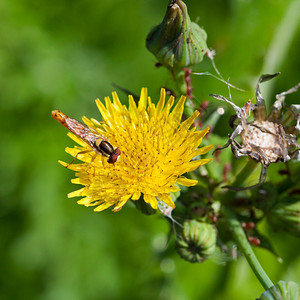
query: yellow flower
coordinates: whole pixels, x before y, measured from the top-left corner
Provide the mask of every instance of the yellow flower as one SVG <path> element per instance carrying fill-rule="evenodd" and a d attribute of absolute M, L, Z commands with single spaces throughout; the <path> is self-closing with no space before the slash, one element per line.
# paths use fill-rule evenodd
<path fill-rule="evenodd" d="M 207 163 L 212 159 L 204 159 L 192 160 L 197 156 L 207 153 L 214 145 L 197 148 L 208 131 L 208 127 L 202 131 L 196 131 L 196 127 L 190 128 L 199 113 L 195 111 L 192 116 L 183 122 L 181 122 L 185 99 L 186 98 L 182 96 L 171 112 L 175 100 L 172 95 L 165 105 L 165 89 L 161 90 L 159 102 L 155 105 L 147 95 L 147 89 L 143 87 L 137 106 L 132 96 L 129 96 L 129 108 L 121 104 L 116 93 L 112 93 L 113 101 L 106 97 L 104 106 L 97 98 L 96 103 L 102 116 L 102 122 L 83 117 L 83 121 L 91 131 L 103 136 L 115 147 L 121 151 L 118 161 L 113 164 L 107 162 L 107 157 L 97 154 L 83 140 L 71 133 L 68 135 L 82 147 L 66 148 L 66 152 L 84 162 L 79 164 L 72 164 L 60 163 L 75 171 L 77 178 L 73 179 L 72 183 L 83 185 L 84 187 L 69 194 L 68 197 L 84 197 L 78 203 L 87 206 L 97 206 L 94 211 L 101 211 L 114 205 L 113 211 L 119 211 L 129 199 L 137 200 L 143 195 L 144 201 L 150 204 L 152 208 L 157 209 L 158 201 L 162 201 L 172 208 L 176 206 L 171 199 L 170 193 L 180 190 L 177 184 L 187 186 L 194 186 L 198 181 L 189 179 L 181 175 L 196 169 L 203 164 Z"/>

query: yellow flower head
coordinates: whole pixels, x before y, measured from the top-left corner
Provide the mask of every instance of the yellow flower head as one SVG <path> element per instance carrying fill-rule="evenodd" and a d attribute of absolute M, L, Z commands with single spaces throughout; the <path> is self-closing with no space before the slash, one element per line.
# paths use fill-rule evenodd
<path fill-rule="evenodd" d="M 143 195 L 144 201 L 150 204 L 152 208 L 157 209 L 158 199 L 171 207 L 175 207 L 170 194 L 181 189 L 177 185 L 191 186 L 197 184 L 197 180 L 191 180 L 181 175 L 193 170 L 204 164 L 208 163 L 211 159 L 205 159 L 191 160 L 197 156 L 207 153 L 214 145 L 197 148 L 208 131 L 208 127 L 202 131 L 196 131 L 196 127 L 190 128 L 199 113 L 195 111 L 191 117 L 181 122 L 185 99 L 186 98 L 182 96 L 171 112 L 174 101 L 173 95 L 165 104 L 165 89 L 161 90 L 159 102 L 155 105 L 147 95 L 147 89 L 143 87 L 137 106 L 132 96 L 129 96 L 129 108 L 121 104 L 116 93 L 112 93 L 113 101 L 108 97 L 105 98 L 105 106 L 97 98 L 96 103 L 102 116 L 102 122 L 83 117 L 84 122 L 91 132 L 105 137 L 109 143 L 120 150 L 120 155 L 116 163 L 109 163 L 105 157 L 96 153 L 86 142 L 73 134 L 69 133 L 70 137 L 82 147 L 66 148 L 66 152 L 84 162 L 79 164 L 68 164 L 60 162 L 65 166 L 75 171 L 77 178 L 73 179 L 72 183 L 83 185 L 84 187 L 69 194 L 68 197 L 83 197 L 78 203 L 87 206 L 97 206 L 94 211 L 101 211 L 114 205 L 113 211 L 119 211 L 129 199 L 137 200 Z"/>

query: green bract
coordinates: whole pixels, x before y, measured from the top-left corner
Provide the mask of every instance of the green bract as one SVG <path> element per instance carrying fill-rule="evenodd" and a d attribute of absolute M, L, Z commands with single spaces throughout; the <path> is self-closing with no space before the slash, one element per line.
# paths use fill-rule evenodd
<path fill-rule="evenodd" d="M 214 254 L 216 245 L 216 231 L 213 225 L 205 223 L 200 222 L 195 220 L 187 221 L 184 224 L 181 236 L 177 239 L 177 250 L 181 257 L 188 261 L 193 262 L 203 262 L 207 258 L 213 254 Z"/>

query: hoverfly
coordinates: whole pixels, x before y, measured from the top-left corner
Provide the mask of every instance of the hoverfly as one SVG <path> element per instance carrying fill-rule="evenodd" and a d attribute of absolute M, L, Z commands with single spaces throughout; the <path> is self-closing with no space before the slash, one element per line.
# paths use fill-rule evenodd
<path fill-rule="evenodd" d="M 117 160 L 121 152 L 118 148 L 114 148 L 108 141 L 105 137 L 98 133 L 94 133 L 86 126 L 80 122 L 74 119 L 70 118 L 59 110 L 52 110 L 51 116 L 65 127 L 71 132 L 78 137 L 88 144 L 95 152 L 104 156 L 108 157 L 107 162 L 114 164 Z M 77 158 L 75 157 L 73 161 L 70 164 Z"/>

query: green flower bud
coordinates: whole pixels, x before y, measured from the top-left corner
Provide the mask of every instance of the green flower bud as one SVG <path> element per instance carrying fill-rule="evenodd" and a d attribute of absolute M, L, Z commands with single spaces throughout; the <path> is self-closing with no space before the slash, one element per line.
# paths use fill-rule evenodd
<path fill-rule="evenodd" d="M 270 288 L 264 292 L 258 300 L 300 300 L 300 290 L 298 285 L 294 282 L 290 281 L 291 282 L 279 281 L 278 283 Z"/>
<path fill-rule="evenodd" d="M 210 256 L 215 253 L 216 243 L 216 230 L 211 224 L 203 223 L 194 220 L 184 222 L 181 236 L 177 239 L 177 250 L 180 256 L 186 260 L 190 262 L 202 262 Z"/>
<path fill-rule="evenodd" d="M 269 224 L 271 225 L 274 230 L 282 230 L 286 231 L 292 235 L 300 237 L 300 199 L 292 198 L 284 198 L 273 207 L 267 216 Z"/>
<path fill-rule="evenodd" d="M 161 64 L 171 70 L 178 69 L 182 69 L 185 67 L 191 66 L 202 61 L 204 55 L 208 49 L 206 43 L 206 39 L 207 37 L 206 32 L 195 23 L 190 20 L 185 3 L 179 0 L 171 0 L 169 3 L 166 14 L 161 24 L 154 27 L 149 33 L 146 40 L 146 45 L 149 51 L 153 53 Z"/>

